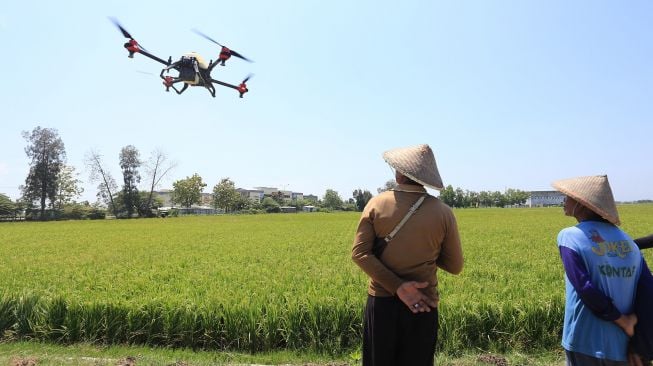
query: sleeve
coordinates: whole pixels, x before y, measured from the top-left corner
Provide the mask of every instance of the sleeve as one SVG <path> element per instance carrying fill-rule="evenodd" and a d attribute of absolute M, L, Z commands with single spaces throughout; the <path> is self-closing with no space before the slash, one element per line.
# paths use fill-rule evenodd
<path fill-rule="evenodd" d="M 650 359 L 653 358 L 653 317 L 650 309 L 653 307 L 653 278 L 645 260 L 642 257 L 641 273 L 639 279 L 637 290 L 637 296 L 635 302 L 635 311 L 638 318 L 638 322 L 635 327 L 635 333 L 631 340 L 630 344 L 637 353 Z"/>
<path fill-rule="evenodd" d="M 376 235 L 373 225 L 374 210 L 373 206 L 368 203 L 361 216 L 352 247 L 352 260 L 372 279 L 380 284 L 390 293 L 395 294 L 403 280 L 384 265 L 372 252 L 373 245 Z"/>
<path fill-rule="evenodd" d="M 644 288 L 648 286 L 651 287 L 650 283 L 651 284 L 653 284 L 653 275 L 652 275 L 648 266 L 644 258 L 642 256 L 641 272 L 638 283 L 638 293 L 640 293 L 640 288 Z"/>
<path fill-rule="evenodd" d="M 455 217 L 451 211 L 449 218 L 446 228 L 446 234 L 443 242 L 441 251 L 436 261 L 437 266 L 446 271 L 453 274 L 458 274 L 462 271 L 464 262 L 462 248 L 460 240 L 460 237 Z"/>
<path fill-rule="evenodd" d="M 592 284 L 591 279 L 583 261 L 579 254 L 575 251 L 565 246 L 560 246 L 559 248 L 562 261 L 567 277 L 579 296 L 584 305 L 588 307 L 594 314 L 601 319 L 608 321 L 612 321 L 617 319 L 622 315 L 614 305 L 611 298 L 604 294 Z"/>
<path fill-rule="evenodd" d="M 653 246 L 653 234 L 650 235 L 645 237 L 638 238 L 634 240 L 640 249 L 645 249 L 652 248 Z"/>

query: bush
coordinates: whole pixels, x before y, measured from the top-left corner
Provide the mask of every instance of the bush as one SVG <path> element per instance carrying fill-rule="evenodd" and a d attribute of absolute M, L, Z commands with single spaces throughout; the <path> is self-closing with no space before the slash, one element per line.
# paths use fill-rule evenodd
<path fill-rule="evenodd" d="M 88 214 L 88 219 L 94 220 L 99 219 L 105 219 L 106 217 L 106 210 L 99 208 L 92 208 Z"/>
<path fill-rule="evenodd" d="M 62 219 L 70 219 L 77 220 L 81 219 L 86 218 L 87 214 L 86 208 L 81 205 L 75 204 L 65 205 L 60 217 Z"/>

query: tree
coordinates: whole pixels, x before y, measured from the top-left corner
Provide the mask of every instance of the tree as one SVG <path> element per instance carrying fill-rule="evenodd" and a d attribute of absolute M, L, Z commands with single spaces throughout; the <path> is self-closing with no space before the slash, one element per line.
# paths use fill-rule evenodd
<path fill-rule="evenodd" d="M 89 178 L 91 182 L 99 182 L 97 197 L 106 203 L 112 211 L 113 215 L 117 217 L 118 212 L 114 198 L 118 188 L 115 180 L 111 175 L 104 167 L 101 154 L 95 150 L 90 150 L 85 157 L 85 164 L 90 173 L 89 174 Z"/>
<path fill-rule="evenodd" d="M 490 193 L 492 200 L 493 207 L 494 206 L 499 207 L 503 207 L 505 206 L 507 202 L 505 197 L 500 191 L 496 191 Z"/>
<path fill-rule="evenodd" d="M 377 192 L 380 193 L 396 188 L 397 185 L 396 180 L 393 179 L 391 180 L 386 181 L 383 187 L 377 188 Z"/>
<path fill-rule="evenodd" d="M 467 191 L 468 201 L 469 199 L 469 205 L 476 208 L 479 207 L 479 195 L 477 192 L 471 191 Z"/>
<path fill-rule="evenodd" d="M 285 200 L 283 192 L 279 191 L 275 191 L 277 192 L 271 192 L 270 197 L 276 201 L 279 205 L 281 205 L 285 204 Z"/>
<path fill-rule="evenodd" d="M 51 205 L 54 205 L 59 181 L 59 173 L 65 161 L 66 156 L 64 144 L 55 129 L 43 128 L 38 126 L 30 133 L 23 131 L 22 135 L 28 141 L 28 145 L 25 149 L 26 156 L 31 159 L 29 172 L 26 180 L 26 184 L 22 188 L 23 197 L 29 202 L 40 201 L 40 216 L 41 220 L 45 219 L 46 200 L 50 201 Z"/>
<path fill-rule="evenodd" d="M 14 215 L 16 210 L 16 206 L 14 202 L 7 196 L 4 194 L 0 193 L 0 217 L 5 216 L 12 216 Z"/>
<path fill-rule="evenodd" d="M 188 177 L 173 183 L 172 202 L 180 204 L 184 207 L 189 208 L 193 204 L 201 202 L 201 196 L 203 188 L 207 186 L 206 185 L 201 178 L 196 172 L 192 177 Z"/>
<path fill-rule="evenodd" d="M 280 212 L 280 204 L 271 197 L 265 197 L 262 202 L 261 205 L 265 210 L 266 212 L 271 213 L 276 212 Z"/>
<path fill-rule="evenodd" d="M 455 191 L 455 198 L 454 202 L 455 202 L 454 206 L 460 208 L 464 207 L 468 207 L 468 200 L 466 195 L 462 188 L 456 188 Z"/>
<path fill-rule="evenodd" d="M 336 191 L 331 189 L 327 189 L 323 198 L 323 202 L 322 203 L 323 207 L 334 210 L 337 209 L 341 209 L 343 205 L 343 202 L 339 195 Z"/>
<path fill-rule="evenodd" d="M 153 194 L 154 190 L 165 176 L 176 166 L 176 163 L 168 161 L 165 153 L 158 149 L 157 149 L 152 152 L 148 161 L 145 165 L 145 169 L 151 184 L 149 193 L 146 199 L 139 209 L 139 214 L 149 216 L 151 215 L 151 210 L 153 203 Z"/>
<path fill-rule="evenodd" d="M 63 209 L 64 205 L 74 202 L 74 198 L 79 197 L 83 192 L 83 188 L 79 185 L 83 182 L 76 177 L 80 174 L 76 174 L 74 166 L 63 165 L 59 175 L 59 182 L 55 200 L 55 208 L 60 210 Z"/>
<path fill-rule="evenodd" d="M 155 217 L 156 213 L 155 209 L 160 207 L 164 204 L 162 198 L 158 197 L 150 197 L 149 193 L 144 191 L 140 191 L 139 196 L 138 203 L 139 201 L 138 212 L 140 217 Z"/>
<path fill-rule="evenodd" d="M 140 181 L 141 177 L 138 170 L 141 164 L 138 151 L 133 145 L 127 145 L 121 149 L 119 156 L 120 165 L 123 175 L 123 195 L 122 197 L 124 206 L 127 213 L 127 217 L 131 218 L 134 211 L 138 206 L 139 195 L 137 185 Z"/>
<path fill-rule="evenodd" d="M 372 193 L 367 190 L 363 191 L 361 189 L 357 189 L 355 190 L 354 190 L 352 195 L 355 200 L 356 209 L 359 211 L 363 211 L 364 208 L 372 197 Z"/>
<path fill-rule="evenodd" d="M 215 208 L 222 208 L 226 212 L 233 211 L 240 195 L 236 190 L 234 182 L 227 177 L 222 179 L 219 183 L 214 186 L 213 191 L 213 204 Z"/>
<path fill-rule="evenodd" d="M 248 210 L 254 208 L 255 204 L 253 201 L 246 197 L 240 194 L 238 194 L 236 198 L 236 200 L 234 204 L 234 210 L 239 211 Z"/>
<path fill-rule="evenodd" d="M 312 202 L 305 200 L 307 199 L 299 199 L 295 198 L 290 201 L 289 206 L 295 207 L 297 211 L 302 211 L 303 207 L 310 204 Z"/>
<path fill-rule="evenodd" d="M 527 199 L 528 199 L 529 195 L 527 192 L 516 189 L 515 189 L 510 188 L 506 189 L 504 194 L 508 205 L 517 205 L 524 204 Z"/>
<path fill-rule="evenodd" d="M 439 198 L 446 204 L 451 207 L 455 207 L 456 195 L 455 191 L 451 184 L 442 189 L 440 192 Z"/>

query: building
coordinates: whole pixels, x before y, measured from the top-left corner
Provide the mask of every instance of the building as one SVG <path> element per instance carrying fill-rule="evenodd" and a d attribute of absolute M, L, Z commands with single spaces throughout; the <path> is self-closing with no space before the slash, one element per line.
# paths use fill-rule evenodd
<path fill-rule="evenodd" d="M 305 195 L 304 194 L 303 199 L 310 202 L 317 203 L 318 201 L 318 197 L 314 195 L 310 194 L 309 195 Z"/>
<path fill-rule="evenodd" d="M 564 194 L 558 191 L 530 191 L 530 197 L 526 201 L 525 205 L 528 207 L 538 207 L 555 206 L 559 206 L 563 204 L 565 196 Z"/>
<path fill-rule="evenodd" d="M 306 205 L 308 206 L 303 206 L 302 209 L 305 212 L 313 212 L 317 211 L 317 208 L 315 206 L 311 205 Z"/>
<path fill-rule="evenodd" d="M 264 192 L 265 191 L 256 189 L 252 190 L 251 190 L 239 188 L 235 190 L 241 195 L 241 197 L 251 200 L 252 202 L 261 203 L 264 197 Z"/>
<path fill-rule="evenodd" d="M 167 189 L 163 189 L 159 191 L 154 191 L 153 194 L 156 198 L 158 198 L 162 200 L 162 206 L 165 207 L 171 207 L 172 205 L 172 194 L 173 190 Z"/>
<path fill-rule="evenodd" d="M 276 194 L 280 191 L 279 190 L 278 188 L 270 187 L 254 187 L 254 190 L 258 190 L 263 191 L 264 196 L 271 196 L 272 194 Z"/>

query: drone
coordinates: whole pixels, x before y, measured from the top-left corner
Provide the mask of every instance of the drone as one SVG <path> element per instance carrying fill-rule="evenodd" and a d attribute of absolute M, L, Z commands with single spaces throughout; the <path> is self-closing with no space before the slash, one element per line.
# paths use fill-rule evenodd
<path fill-rule="evenodd" d="M 161 71 L 160 75 L 167 93 L 172 88 L 177 94 L 181 94 L 190 86 L 202 86 L 206 88 L 215 99 L 216 90 L 214 84 L 220 85 L 234 89 L 239 93 L 240 98 L 249 91 L 246 84 L 253 74 L 248 75 L 239 85 L 234 85 L 214 79 L 210 75 L 212 70 L 218 65 L 225 66 L 225 62 L 233 56 L 249 62 L 253 62 L 241 54 L 219 43 L 213 39 L 197 30 L 192 31 L 221 47 L 220 53 L 216 62 L 211 60 L 207 63 L 203 57 L 195 52 L 184 53 L 178 61 L 172 62 L 171 55 L 167 61 L 156 56 L 149 52 L 137 42 L 125 28 L 115 18 L 109 18 L 119 29 L 125 38 L 130 40 L 123 45 L 128 52 L 128 57 L 133 58 L 135 53 L 139 53 L 166 66 Z M 172 70 L 178 71 L 178 75 L 174 77 L 167 74 Z M 180 83 L 184 83 L 180 90 L 174 85 Z"/>

